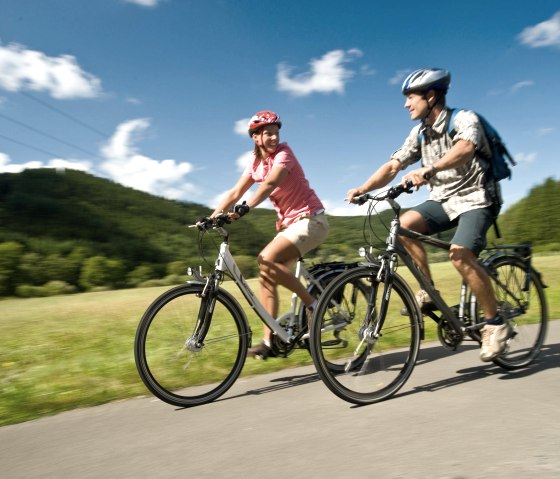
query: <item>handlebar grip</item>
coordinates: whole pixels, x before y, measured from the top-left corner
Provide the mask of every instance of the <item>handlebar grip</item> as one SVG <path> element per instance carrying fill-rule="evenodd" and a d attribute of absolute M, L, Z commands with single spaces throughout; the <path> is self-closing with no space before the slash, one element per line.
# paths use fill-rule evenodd
<path fill-rule="evenodd" d="M 236 204 L 233 209 L 234 213 L 236 213 L 241 217 L 250 212 L 250 208 L 244 200 L 242 204 Z"/>
<path fill-rule="evenodd" d="M 431 170 L 428 172 L 424 173 L 423 177 L 424 179 L 424 180 L 428 181 L 433 177 L 435 176 L 436 172 L 435 166 L 432 165 Z"/>
<path fill-rule="evenodd" d="M 353 198 L 355 200 L 356 204 L 361 205 L 365 204 L 371 197 L 370 196 L 368 193 L 365 193 L 365 194 L 357 196 Z"/>
<path fill-rule="evenodd" d="M 230 224 L 231 221 L 227 214 L 221 213 L 214 217 L 201 217 L 197 219 L 193 227 L 197 227 L 201 231 L 205 231 L 214 227 L 221 227 L 225 224 Z"/>

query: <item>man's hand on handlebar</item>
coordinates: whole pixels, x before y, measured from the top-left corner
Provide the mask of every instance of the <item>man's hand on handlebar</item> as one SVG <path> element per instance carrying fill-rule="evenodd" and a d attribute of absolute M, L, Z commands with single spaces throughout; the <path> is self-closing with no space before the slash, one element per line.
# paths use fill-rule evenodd
<path fill-rule="evenodd" d="M 434 167 L 430 166 L 426 166 L 413 170 L 404 176 L 401 182 L 402 186 L 406 186 L 406 182 L 410 180 L 417 190 L 422 186 L 428 183 L 429 180 L 434 176 L 435 172 Z"/>
<path fill-rule="evenodd" d="M 347 194 L 346 199 L 347 202 L 353 204 L 358 204 L 358 198 L 362 195 L 357 188 L 353 188 L 353 189 L 348 190 Z"/>

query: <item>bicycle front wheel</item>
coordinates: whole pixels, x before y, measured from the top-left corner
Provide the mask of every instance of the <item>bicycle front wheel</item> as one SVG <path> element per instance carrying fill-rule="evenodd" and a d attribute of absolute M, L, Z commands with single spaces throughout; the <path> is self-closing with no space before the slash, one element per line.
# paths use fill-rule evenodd
<path fill-rule="evenodd" d="M 139 374 L 147 388 L 158 398 L 170 404 L 182 407 L 189 407 L 211 402 L 226 392 L 233 384 L 243 368 L 250 339 L 250 332 L 238 303 L 228 294 L 221 290 L 217 292 L 213 309 L 209 299 L 200 297 L 204 284 L 185 284 L 169 290 L 154 301 L 144 314 L 139 324 L 135 339 L 135 360 Z"/>
<path fill-rule="evenodd" d="M 384 279 L 378 280 L 379 266 L 374 264 L 355 268 L 337 277 L 325 290 L 319 300 L 314 318 L 310 343 L 312 356 L 319 375 L 327 387 L 340 398 L 352 403 L 361 405 L 374 403 L 391 397 L 404 385 L 412 372 L 418 356 L 421 335 L 419 322 L 420 314 L 412 292 L 399 275 L 392 275 L 392 288 L 386 304 L 387 308 L 384 315 L 382 301 L 385 286 Z M 352 310 L 345 309 L 344 304 L 353 304 Z M 402 315 L 401 310 L 409 311 L 407 315 Z"/>
<path fill-rule="evenodd" d="M 505 256 L 496 259 L 490 266 L 495 280 L 493 284 L 499 312 L 513 327 L 515 335 L 509 340 L 506 352 L 494 360 L 494 363 L 506 369 L 516 369 L 528 366 L 538 355 L 543 345 L 547 330 L 548 312 L 544 287 L 538 273 L 531 266 L 527 267 L 521 258 Z"/>

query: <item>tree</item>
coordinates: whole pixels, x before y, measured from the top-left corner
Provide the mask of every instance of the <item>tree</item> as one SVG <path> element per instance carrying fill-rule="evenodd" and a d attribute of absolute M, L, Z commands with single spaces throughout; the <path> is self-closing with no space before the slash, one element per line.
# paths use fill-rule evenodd
<path fill-rule="evenodd" d="M 144 264 L 138 266 L 131 271 L 127 276 L 127 284 L 131 286 L 136 286 L 141 283 L 155 278 L 155 273 L 153 268 L 149 265 Z"/>
<path fill-rule="evenodd" d="M 23 254 L 24 248 L 20 243 L 14 242 L 7 242 L 5 243 L 0 243 L 0 296 L 4 296 L 12 294 L 15 289 L 15 274 Z"/>
<path fill-rule="evenodd" d="M 118 260 L 109 259 L 103 256 L 94 256 L 86 260 L 82 268 L 80 276 L 80 285 L 87 289 L 93 289 L 99 287 L 109 287 L 114 288 L 124 285 L 125 269 L 123 264 Z"/>

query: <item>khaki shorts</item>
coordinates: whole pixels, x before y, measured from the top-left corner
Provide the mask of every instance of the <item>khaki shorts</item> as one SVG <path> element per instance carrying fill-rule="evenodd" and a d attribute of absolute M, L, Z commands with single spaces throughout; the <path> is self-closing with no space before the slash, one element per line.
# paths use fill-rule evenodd
<path fill-rule="evenodd" d="M 321 244 L 327 237 L 329 230 L 328 220 L 325 214 L 320 214 L 315 216 L 305 216 L 277 234 L 277 237 L 282 237 L 287 239 L 297 247 L 302 257 L 307 253 Z"/>

